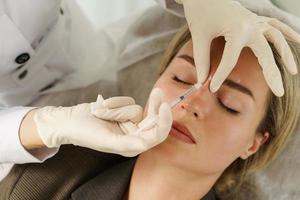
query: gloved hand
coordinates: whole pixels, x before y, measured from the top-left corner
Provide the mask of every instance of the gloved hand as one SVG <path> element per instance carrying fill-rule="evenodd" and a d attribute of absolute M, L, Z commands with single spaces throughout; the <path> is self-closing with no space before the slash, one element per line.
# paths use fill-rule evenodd
<path fill-rule="evenodd" d="M 210 49 L 211 41 L 215 38 L 221 36 L 225 37 L 226 43 L 222 59 L 217 70 L 212 79 L 209 89 L 213 92 L 217 91 L 224 81 L 227 78 L 237 62 L 241 51 L 244 47 L 250 47 L 258 59 L 259 63 L 263 69 L 263 73 L 267 83 L 274 94 L 281 97 L 284 93 L 281 75 L 274 59 L 273 54 L 268 42 L 273 43 L 281 57 L 288 71 L 292 74 L 297 74 L 297 68 L 293 56 L 285 38 L 300 43 L 300 35 L 286 25 L 275 19 L 259 16 L 246 9 L 238 2 L 231 0 L 176 0 L 180 3 L 183 3 L 185 14 L 192 36 L 194 47 L 195 62 L 197 67 L 197 74 L 198 82 L 204 82 L 209 72 L 210 64 Z"/>
<path fill-rule="evenodd" d="M 92 112 L 97 118 L 104 120 L 109 121 L 117 127 L 120 127 L 124 135 L 140 138 L 142 143 L 141 145 L 141 149 L 134 150 L 131 152 L 123 152 L 122 156 L 123 155 L 128 156 L 134 156 L 155 146 L 164 141 L 167 137 L 170 131 L 173 122 L 171 109 L 168 103 L 164 102 L 164 97 L 163 93 L 160 89 L 156 88 L 151 92 L 149 99 L 148 104 L 147 116 L 141 121 L 137 124 L 130 121 L 124 121 L 120 116 L 119 111 L 115 109 L 116 105 L 114 98 L 108 99 L 102 102 L 98 101 L 94 108 Z M 147 119 L 155 117 L 157 122 L 148 124 Z M 139 129 L 144 123 L 149 125 L 147 129 L 140 131 Z M 117 130 L 110 129 L 112 134 L 117 134 Z"/>
<path fill-rule="evenodd" d="M 94 110 L 95 114 L 100 113 L 111 119 L 120 121 L 120 123 L 99 119 L 91 113 L 93 108 L 95 107 L 95 103 L 87 104 L 82 104 L 71 107 L 47 107 L 38 109 L 34 117 L 38 133 L 44 144 L 49 148 L 56 147 L 65 144 L 72 144 L 92 149 L 103 152 L 119 154 L 125 156 L 134 156 L 150 148 L 154 145 L 164 140 L 168 134 L 171 126 L 172 120 L 170 109 L 166 104 L 159 103 L 160 107 L 158 114 L 160 121 L 152 132 L 145 132 L 145 134 L 137 135 L 132 135 L 130 131 L 134 131 L 137 127 L 136 123 L 142 119 L 142 109 L 140 106 L 136 105 L 133 99 L 128 97 L 114 97 L 103 102 L 103 108 Z M 157 94 L 150 99 L 150 102 L 155 102 L 157 99 Z"/>

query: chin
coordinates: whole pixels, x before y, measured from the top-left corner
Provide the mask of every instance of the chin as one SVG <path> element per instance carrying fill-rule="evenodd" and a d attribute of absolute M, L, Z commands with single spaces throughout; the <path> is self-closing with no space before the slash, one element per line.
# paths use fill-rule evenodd
<path fill-rule="evenodd" d="M 216 174 L 216 166 L 207 166 L 206 162 L 200 162 L 201 158 L 196 156 L 200 154 L 186 147 L 190 144 L 185 144 L 175 138 L 169 135 L 165 141 L 143 153 L 142 153 L 153 161 L 159 161 L 162 165 L 166 164 L 167 165 L 171 165 L 177 168 L 197 174 Z"/>
<path fill-rule="evenodd" d="M 164 161 L 168 164 L 175 165 L 175 166 L 188 167 L 186 166 L 182 166 L 186 164 L 184 163 L 189 163 L 188 159 L 190 158 L 186 156 L 188 154 L 187 150 L 181 147 L 174 138 L 170 136 L 168 136 L 168 137 L 165 141 L 154 147 L 145 152 L 146 153 L 151 156 L 151 158 L 162 161 Z"/>

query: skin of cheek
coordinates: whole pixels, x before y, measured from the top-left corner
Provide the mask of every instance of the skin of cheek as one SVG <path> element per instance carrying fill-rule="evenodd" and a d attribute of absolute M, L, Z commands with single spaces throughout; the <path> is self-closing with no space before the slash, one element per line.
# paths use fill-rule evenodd
<path fill-rule="evenodd" d="M 199 138 L 196 153 L 190 153 L 195 157 L 191 159 L 194 163 L 194 165 L 199 167 L 202 171 L 211 172 L 219 172 L 223 170 L 228 166 L 242 154 L 252 141 L 254 137 L 254 132 L 250 132 L 254 128 L 248 123 L 248 119 L 236 120 L 230 117 L 226 116 L 228 114 L 222 113 L 214 108 L 210 113 L 207 114 L 206 118 L 194 124 L 194 130 L 197 130 L 196 134 Z M 204 161 L 205 165 L 201 165 Z"/>

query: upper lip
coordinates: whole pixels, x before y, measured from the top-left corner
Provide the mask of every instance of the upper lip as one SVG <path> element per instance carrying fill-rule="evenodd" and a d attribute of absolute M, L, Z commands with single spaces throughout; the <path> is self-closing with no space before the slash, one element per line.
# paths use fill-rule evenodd
<path fill-rule="evenodd" d="M 192 134 L 191 133 L 188 129 L 188 128 L 176 121 L 173 121 L 173 123 L 172 127 L 176 129 L 188 137 L 195 143 L 196 143 L 196 141 Z"/>

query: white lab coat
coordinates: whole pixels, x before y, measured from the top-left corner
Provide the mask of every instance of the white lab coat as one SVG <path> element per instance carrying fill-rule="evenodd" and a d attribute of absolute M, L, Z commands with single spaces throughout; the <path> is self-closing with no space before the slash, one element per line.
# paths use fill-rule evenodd
<path fill-rule="evenodd" d="M 163 50 L 171 37 L 185 20 L 177 17 L 183 16 L 183 8 L 172 0 L 156 0 L 160 6 L 175 15 L 168 14 L 156 7 L 136 16 L 132 16 L 119 22 L 118 26 L 113 25 L 96 32 L 84 20 L 82 12 L 76 5 L 74 0 L 0 0 L 0 104 L 0 137 L 0 163 L 17 163 L 42 162 L 56 153 L 58 149 L 44 149 L 37 158 L 28 153 L 20 144 L 18 132 L 21 121 L 28 111 L 33 108 L 27 107 L 11 107 L 15 106 L 27 105 L 41 94 L 86 86 L 106 76 L 112 67 L 118 66 L 115 70 L 123 68 L 141 59 Z M 138 29 L 140 24 L 157 24 L 158 20 L 165 25 L 159 26 L 153 26 L 153 31 L 148 31 L 147 35 L 140 35 Z M 9 170 L 12 165 L 0 166 L 0 180 Z M 115 62 L 111 62 L 106 53 L 100 52 L 109 52 L 111 57 L 117 58 Z M 155 46 L 151 45 L 153 40 L 159 40 L 161 45 Z"/>

